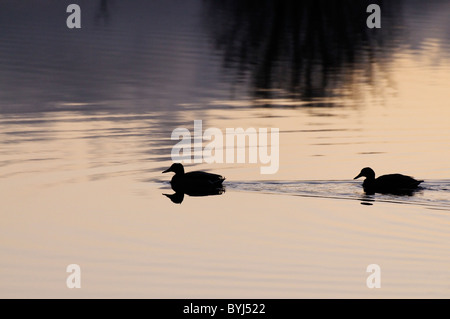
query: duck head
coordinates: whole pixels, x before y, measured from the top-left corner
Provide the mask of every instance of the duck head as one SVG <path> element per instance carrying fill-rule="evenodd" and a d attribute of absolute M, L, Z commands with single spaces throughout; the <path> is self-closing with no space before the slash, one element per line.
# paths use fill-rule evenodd
<path fill-rule="evenodd" d="M 162 172 L 162 173 L 173 172 L 176 174 L 184 175 L 184 168 L 182 164 L 180 163 L 173 163 L 170 168 Z"/>
<path fill-rule="evenodd" d="M 363 168 L 359 174 L 353 179 L 357 179 L 361 177 L 365 177 L 369 179 L 375 179 L 375 172 L 369 167 L 365 167 L 367 168 Z"/>

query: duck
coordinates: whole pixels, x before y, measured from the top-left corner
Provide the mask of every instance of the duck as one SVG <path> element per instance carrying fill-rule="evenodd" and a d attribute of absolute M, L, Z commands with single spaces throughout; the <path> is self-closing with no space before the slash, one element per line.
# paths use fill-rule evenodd
<path fill-rule="evenodd" d="M 203 196 L 220 192 L 223 188 L 222 184 L 226 177 L 216 174 L 199 171 L 194 171 L 185 173 L 184 166 L 180 163 L 174 163 L 167 169 L 161 173 L 174 172 L 175 174 L 170 181 L 172 189 L 176 192 L 180 192 L 185 193 L 191 196 Z"/>
<path fill-rule="evenodd" d="M 354 179 L 357 179 L 361 177 L 366 177 L 363 183 L 363 187 L 364 191 L 368 194 L 381 193 L 386 193 L 402 195 L 405 194 L 411 195 L 419 186 L 424 180 L 417 180 L 412 177 L 400 174 L 391 174 L 380 176 L 377 178 L 375 178 L 375 173 L 373 169 L 369 167 L 364 167 L 361 171 Z"/>

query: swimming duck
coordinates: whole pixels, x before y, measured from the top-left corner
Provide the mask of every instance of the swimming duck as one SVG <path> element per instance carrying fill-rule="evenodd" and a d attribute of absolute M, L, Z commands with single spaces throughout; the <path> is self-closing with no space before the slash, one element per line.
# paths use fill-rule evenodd
<path fill-rule="evenodd" d="M 176 192 L 181 192 L 186 193 L 192 196 L 192 194 L 207 194 L 211 193 L 216 194 L 218 189 L 219 190 L 223 189 L 222 183 L 225 179 L 223 176 L 215 174 L 200 171 L 196 171 L 185 173 L 183 165 L 180 163 L 173 163 L 170 168 L 161 173 L 173 172 L 176 174 L 171 178 L 171 183 L 172 189 Z"/>
<path fill-rule="evenodd" d="M 361 177 L 366 177 L 363 183 L 363 188 L 365 192 L 369 194 L 380 193 L 403 194 L 410 194 L 424 181 L 420 180 L 417 180 L 411 177 L 400 174 L 391 174 L 385 175 L 375 178 L 375 172 L 369 167 L 367 167 L 362 169 L 358 176 L 353 179 L 357 179 Z"/>

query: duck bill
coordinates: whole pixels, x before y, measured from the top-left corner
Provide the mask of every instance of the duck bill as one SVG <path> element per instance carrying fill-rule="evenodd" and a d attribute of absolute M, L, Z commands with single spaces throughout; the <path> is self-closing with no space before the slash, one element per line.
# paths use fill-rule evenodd
<path fill-rule="evenodd" d="M 363 176 L 360 174 L 358 175 L 353 179 L 355 180 Z"/>
<path fill-rule="evenodd" d="M 171 168 L 167 169 L 161 173 L 166 173 L 172 171 L 169 169 Z"/>

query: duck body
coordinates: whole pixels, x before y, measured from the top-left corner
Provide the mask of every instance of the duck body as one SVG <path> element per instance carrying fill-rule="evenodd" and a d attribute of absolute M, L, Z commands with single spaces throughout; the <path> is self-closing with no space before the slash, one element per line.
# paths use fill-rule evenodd
<path fill-rule="evenodd" d="M 222 184 L 225 179 L 223 176 L 216 174 L 209 173 L 200 171 L 196 171 L 185 173 L 182 164 L 178 163 L 174 163 L 171 167 L 162 173 L 171 172 L 175 172 L 175 174 L 172 178 L 170 183 L 172 188 L 175 192 L 182 192 L 187 194 L 191 196 L 204 196 L 217 194 L 219 190 L 224 189 Z"/>
<path fill-rule="evenodd" d="M 400 174 L 391 174 L 385 175 L 375 178 L 375 172 L 371 168 L 367 167 L 362 169 L 359 175 L 354 178 L 355 179 L 365 176 L 366 178 L 363 183 L 363 187 L 364 191 L 368 194 L 381 193 L 386 193 L 402 195 L 411 195 L 419 186 L 423 181 L 421 180 L 417 180 L 412 177 Z"/>
<path fill-rule="evenodd" d="M 219 175 L 198 171 L 193 171 L 181 175 L 177 174 L 174 175 L 171 180 L 171 185 L 174 191 L 183 191 L 188 194 L 192 196 L 196 193 L 202 193 L 215 190 L 222 187 L 222 182 L 226 179 Z"/>

